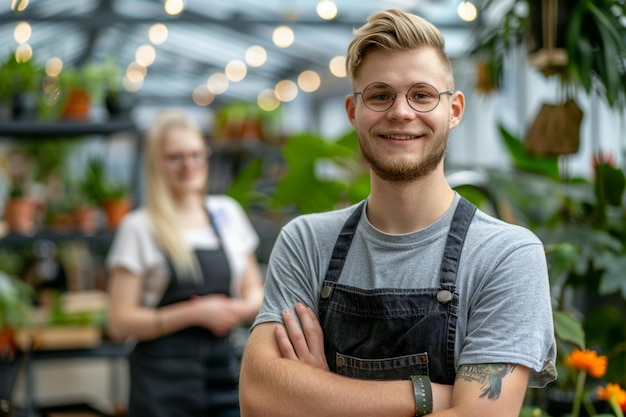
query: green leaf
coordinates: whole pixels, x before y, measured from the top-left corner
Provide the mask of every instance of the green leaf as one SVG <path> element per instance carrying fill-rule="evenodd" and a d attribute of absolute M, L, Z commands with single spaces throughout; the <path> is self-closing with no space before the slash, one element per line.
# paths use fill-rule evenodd
<path fill-rule="evenodd" d="M 553 312 L 554 324 L 556 336 L 560 340 L 572 343 L 581 349 L 585 349 L 585 335 L 581 322 L 565 311 L 558 310 Z"/>
<path fill-rule="evenodd" d="M 612 86 L 618 86 L 620 81 L 617 58 L 620 57 L 619 52 L 615 46 L 610 34 L 607 31 L 609 30 L 605 26 L 599 25 L 598 30 L 602 39 L 602 50 L 597 53 L 601 54 L 599 70 L 597 71 L 597 75 L 604 88 L 604 92 L 610 106 L 614 105 L 617 99 L 617 89 Z"/>
<path fill-rule="evenodd" d="M 581 251 L 578 246 L 570 242 L 561 242 L 549 245 L 545 245 L 546 254 L 548 259 L 550 284 L 554 286 L 558 285 L 566 278 L 568 273 L 575 268 L 576 265 L 580 258 Z"/>
<path fill-rule="evenodd" d="M 331 210 L 338 207 L 340 203 L 350 202 L 362 195 L 368 188 L 370 184 L 365 184 L 361 176 L 365 170 L 361 165 L 359 148 L 356 135 L 352 130 L 335 141 L 330 141 L 316 135 L 306 133 L 293 136 L 289 138 L 283 148 L 283 155 L 288 167 L 287 174 L 280 179 L 271 203 L 276 207 L 291 204 L 295 204 L 300 211 L 306 213 Z"/>
<path fill-rule="evenodd" d="M 240 171 L 234 180 L 226 194 L 238 201 L 243 207 L 249 207 L 253 193 L 253 187 L 256 181 L 260 178 L 262 171 L 263 163 L 262 159 L 258 158 L 251 161 Z"/>
<path fill-rule="evenodd" d="M 523 143 L 520 139 L 516 137 L 501 124 L 498 125 L 501 136 L 512 160 L 515 168 L 524 171 L 540 174 L 552 179 L 558 180 L 560 177 L 557 157 L 547 156 L 536 156 L 532 155 L 527 152 Z"/>
<path fill-rule="evenodd" d="M 626 254 L 618 257 L 613 257 L 613 261 L 607 265 L 607 268 L 602 277 L 598 291 L 600 295 L 606 295 L 620 292 L 622 297 L 626 300 L 626 281 L 624 278 L 624 271 L 626 271 Z"/>
<path fill-rule="evenodd" d="M 604 163 L 596 165 L 595 175 L 596 177 L 595 186 L 595 193 L 598 200 L 607 202 L 607 204 L 619 207 L 621 206 L 626 186 L 626 177 L 623 171 L 608 164 Z"/>

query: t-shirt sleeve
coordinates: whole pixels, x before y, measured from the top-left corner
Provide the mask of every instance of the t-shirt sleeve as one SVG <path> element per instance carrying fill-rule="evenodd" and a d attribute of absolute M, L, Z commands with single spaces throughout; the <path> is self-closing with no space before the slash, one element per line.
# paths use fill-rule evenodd
<path fill-rule="evenodd" d="M 497 362 L 520 364 L 531 369 L 529 387 L 542 387 L 556 378 L 556 351 L 548 276 L 544 249 L 541 243 L 525 243 L 504 256 L 474 294 L 469 303 L 467 333 L 459 362 L 461 364 Z"/>
<path fill-rule="evenodd" d="M 148 267 L 148 261 L 147 257 L 148 247 L 154 245 L 149 235 L 147 222 L 143 221 L 140 213 L 130 213 L 123 221 L 117 230 L 111 247 L 107 256 L 106 265 L 109 270 L 115 267 L 123 267 L 135 274 L 142 275 Z"/>
<path fill-rule="evenodd" d="M 265 296 L 261 310 L 252 326 L 265 322 L 282 322 L 281 313 L 286 308 L 293 309 L 297 302 L 301 302 L 317 311 L 319 288 L 319 281 L 317 277 L 320 269 L 318 251 L 316 247 L 316 241 L 303 230 L 306 229 L 300 221 L 295 221 L 285 226 L 281 231 L 273 247 L 268 264 L 265 281 Z"/>

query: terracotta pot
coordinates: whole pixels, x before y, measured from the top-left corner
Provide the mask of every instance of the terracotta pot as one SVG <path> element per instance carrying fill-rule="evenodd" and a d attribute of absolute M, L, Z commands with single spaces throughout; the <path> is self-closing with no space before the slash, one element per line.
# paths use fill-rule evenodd
<path fill-rule="evenodd" d="M 5 204 L 4 213 L 5 220 L 10 231 L 23 234 L 30 234 L 34 233 L 37 227 L 37 213 L 38 209 L 37 204 L 32 198 L 26 197 L 15 197 L 7 200 Z"/>
<path fill-rule="evenodd" d="M 98 212 L 96 206 L 85 205 L 76 208 L 73 213 L 73 225 L 77 231 L 86 234 L 91 234 L 95 233 L 98 227 Z"/>
<path fill-rule="evenodd" d="M 55 233 L 66 234 L 73 232 L 74 228 L 72 215 L 68 213 L 54 213 L 48 218 L 47 223 L 47 227 Z"/>
<path fill-rule="evenodd" d="M 80 89 L 71 89 L 61 115 L 62 119 L 68 119 L 85 120 L 89 119 L 91 108 L 91 97 L 88 91 Z"/>
<path fill-rule="evenodd" d="M 119 225 L 124 217 L 132 208 L 132 202 L 127 198 L 123 198 L 121 199 L 105 201 L 102 206 L 107 222 L 108 228 L 111 230 L 115 230 Z"/>
<path fill-rule="evenodd" d="M 12 360 L 14 356 L 15 352 L 14 334 L 15 334 L 14 330 L 10 327 L 5 326 L 0 332 L 0 360 Z"/>

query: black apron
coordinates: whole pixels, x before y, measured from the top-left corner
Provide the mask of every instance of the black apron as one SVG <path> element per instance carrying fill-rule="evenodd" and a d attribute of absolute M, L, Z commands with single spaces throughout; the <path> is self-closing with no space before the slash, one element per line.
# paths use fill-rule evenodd
<path fill-rule="evenodd" d="M 238 378 L 239 364 L 229 336 L 216 336 L 205 328 L 192 327 L 152 340 L 139 342 L 129 356 L 130 380 L 130 396 L 127 417 L 232 417 L 239 416 L 238 393 Z M 193 296 L 216 294 L 230 295 L 230 267 L 217 228 L 211 221 L 221 246 L 214 250 L 195 250 L 202 274 L 202 283 L 181 281 L 168 261 L 171 279 L 158 307 L 188 300 Z"/>
<path fill-rule="evenodd" d="M 412 375 L 428 375 L 433 382 L 453 385 L 456 373 L 454 366 L 454 348 L 459 299 L 455 288 L 457 268 L 467 229 L 477 208 L 462 197 L 455 211 L 448 235 L 440 270 L 440 286 L 433 288 L 400 289 L 396 288 L 364 289 L 339 283 L 339 278 L 365 203 L 360 204 L 345 223 L 336 243 L 320 294 L 319 314 L 324 335 L 325 353 L 329 368 L 334 372 L 348 377 L 372 380 L 396 380 L 407 379 Z"/>

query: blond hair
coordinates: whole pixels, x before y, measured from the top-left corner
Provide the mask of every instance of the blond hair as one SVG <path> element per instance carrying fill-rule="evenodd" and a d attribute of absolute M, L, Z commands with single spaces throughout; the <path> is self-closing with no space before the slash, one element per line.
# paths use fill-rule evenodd
<path fill-rule="evenodd" d="M 197 133 L 203 138 L 202 132 L 195 122 L 180 110 L 168 109 L 160 112 L 147 132 L 143 156 L 146 187 L 146 208 L 152 224 L 154 236 L 158 244 L 171 261 L 176 272 L 183 279 L 199 279 L 199 268 L 193 252 L 185 241 L 178 224 L 173 195 L 167 184 L 162 164 L 163 157 L 162 153 L 166 137 L 172 128 L 181 128 L 190 130 Z"/>
<path fill-rule="evenodd" d="M 375 12 L 369 16 L 367 23 L 354 31 L 355 36 L 349 45 L 347 52 L 346 65 L 347 73 L 353 86 L 357 77 L 361 65 L 367 54 L 373 50 L 380 50 L 400 52 L 410 50 L 418 49 L 422 47 L 431 47 L 437 51 L 449 75 L 450 88 L 454 88 L 454 84 L 451 61 L 445 52 L 445 42 L 442 34 L 434 25 L 417 15 L 406 13 L 396 8 L 383 11 Z"/>

